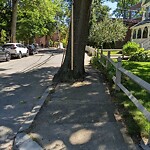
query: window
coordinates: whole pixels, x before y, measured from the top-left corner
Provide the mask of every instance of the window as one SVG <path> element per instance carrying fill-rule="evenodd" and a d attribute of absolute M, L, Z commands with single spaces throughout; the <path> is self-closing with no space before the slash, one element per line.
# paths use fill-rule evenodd
<path fill-rule="evenodd" d="M 16 44 L 17 47 L 21 47 L 21 45 L 20 44 Z"/>
<path fill-rule="evenodd" d="M 133 33 L 133 39 L 136 39 L 136 30 L 134 30 Z"/>
<path fill-rule="evenodd" d="M 145 27 L 143 33 L 143 38 L 147 38 L 148 36 L 148 29 L 149 28 Z"/>
<path fill-rule="evenodd" d="M 142 28 L 138 29 L 138 31 L 137 38 L 141 38 L 141 29 Z"/>
<path fill-rule="evenodd" d="M 4 44 L 3 47 L 4 48 L 8 49 L 13 47 L 13 44 Z"/>

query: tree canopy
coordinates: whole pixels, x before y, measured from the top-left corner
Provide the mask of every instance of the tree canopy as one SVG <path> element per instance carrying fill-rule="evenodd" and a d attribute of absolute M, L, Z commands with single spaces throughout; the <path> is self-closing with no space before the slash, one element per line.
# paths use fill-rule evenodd
<path fill-rule="evenodd" d="M 130 7 L 140 2 L 142 0 L 108 0 L 106 1 L 117 2 L 117 8 L 113 11 L 115 12 L 113 12 L 116 17 L 121 17 L 125 18 L 129 15 L 127 14 L 128 12 Z"/>
<path fill-rule="evenodd" d="M 10 30 L 11 26 L 12 14 L 11 16 L 12 12 L 11 7 L 11 2 L 9 1 L 4 0 L 0 0 L 0 31 L 1 39 L 2 39 L 4 40 L 0 40 L 0 43 L 2 43 L 7 40 L 8 40 L 8 36 L 10 36 Z M 5 34 L 2 33 L 6 32 L 5 33 Z"/>
<path fill-rule="evenodd" d="M 8 38 L 6 40 L 8 41 L 10 38 L 11 25 L 13 14 L 12 12 L 14 11 L 12 5 L 16 2 L 18 3 L 17 12 L 17 18 L 16 23 L 17 25 L 11 28 L 16 28 L 16 37 L 18 40 L 25 41 L 29 39 L 29 40 L 36 36 L 40 36 L 50 34 L 57 28 L 62 25 L 63 26 L 68 21 L 64 20 L 68 18 L 66 16 L 68 7 L 65 2 L 63 4 L 64 0 L 43 0 L 45 1 L 37 0 L 32 1 L 26 0 L 18 0 L 20 1 L 12 0 L 14 1 L 8 0 L 1 0 L 0 7 L 0 16 L 1 14 L 0 21 L 0 30 L 5 30 Z"/>
<path fill-rule="evenodd" d="M 123 40 L 125 37 L 127 29 L 123 23 L 122 20 L 118 19 L 113 19 L 115 20 L 105 17 L 103 20 L 103 21 L 97 23 L 92 26 L 90 32 L 89 39 L 92 44 L 93 42 L 93 46 L 98 47 L 99 47 L 103 44 L 106 43 L 110 43 Z"/>
<path fill-rule="evenodd" d="M 94 0 L 92 1 L 91 12 L 91 22 L 94 23 L 104 20 L 102 19 L 107 16 L 108 18 L 110 8 L 108 6 L 104 5 L 101 4 L 103 4 L 101 0 Z"/>

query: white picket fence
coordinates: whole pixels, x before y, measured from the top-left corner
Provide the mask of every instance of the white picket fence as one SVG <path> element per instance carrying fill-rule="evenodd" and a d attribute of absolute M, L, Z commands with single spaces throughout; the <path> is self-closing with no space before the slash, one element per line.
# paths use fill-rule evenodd
<path fill-rule="evenodd" d="M 143 114 L 147 119 L 150 123 L 150 113 L 133 95 L 129 90 L 128 92 L 128 89 L 121 84 L 121 78 L 122 74 L 126 75 L 130 79 L 139 85 L 139 86 L 148 91 L 149 94 L 150 92 L 150 84 L 147 82 L 143 80 L 129 71 L 123 68 L 122 65 L 122 61 L 121 57 L 124 57 L 121 55 L 116 59 L 118 60 L 116 64 L 111 58 L 112 55 L 110 55 L 111 53 L 111 51 L 121 51 L 121 49 L 102 49 L 104 50 L 100 50 L 100 52 L 96 51 L 97 56 L 99 53 L 100 57 L 100 62 L 103 66 L 103 67 L 107 68 L 109 63 L 110 63 L 115 67 L 116 71 L 115 75 L 113 76 L 113 80 L 115 84 L 115 89 L 118 90 L 122 90 L 135 105 Z M 102 54 L 105 51 L 107 51 L 107 56 Z M 105 61 L 101 61 L 103 58 Z M 103 63 L 105 62 L 105 64 Z"/>

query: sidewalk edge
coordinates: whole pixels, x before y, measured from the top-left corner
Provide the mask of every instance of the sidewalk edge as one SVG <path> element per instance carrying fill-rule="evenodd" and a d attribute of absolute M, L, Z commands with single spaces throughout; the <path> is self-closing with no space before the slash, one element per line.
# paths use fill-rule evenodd
<path fill-rule="evenodd" d="M 13 148 L 14 150 L 18 149 L 19 150 L 22 146 L 23 148 L 24 142 L 26 146 L 28 141 L 29 142 L 28 146 L 30 146 L 30 149 L 34 145 L 36 145 L 36 150 L 40 150 L 43 148 L 40 146 L 34 141 L 30 138 L 29 137 L 25 132 L 29 129 L 33 122 L 34 122 L 35 118 L 40 111 L 40 110 L 45 102 L 47 98 L 50 93 L 54 92 L 55 86 L 51 85 L 44 91 L 44 92 L 39 100 L 35 105 L 31 111 L 31 113 L 21 126 L 15 136 L 13 142 Z"/>

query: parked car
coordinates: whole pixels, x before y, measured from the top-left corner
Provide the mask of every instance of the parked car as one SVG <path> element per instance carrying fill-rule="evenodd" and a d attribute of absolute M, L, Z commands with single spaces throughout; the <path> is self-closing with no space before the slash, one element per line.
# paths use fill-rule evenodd
<path fill-rule="evenodd" d="M 1 46 L 0 49 L 0 61 L 9 61 L 11 59 L 11 55 L 9 51 L 4 51 L 4 50 Z"/>
<path fill-rule="evenodd" d="M 37 54 L 38 53 L 37 46 L 34 44 L 30 44 L 32 45 L 28 45 L 27 47 L 29 51 L 29 54 L 32 55 Z"/>
<path fill-rule="evenodd" d="M 4 49 L 4 51 L 9 51 L 11 55 L 11 57 L 18 57 L 20 60 L 22 57 L 23 56 L 27 56 L 25 57 L 29 56 L 29 49 L 28 51 L 27 46 L 26 48 L 23 44 L 19 43 L 7 43 L 2 46 Z"/>

